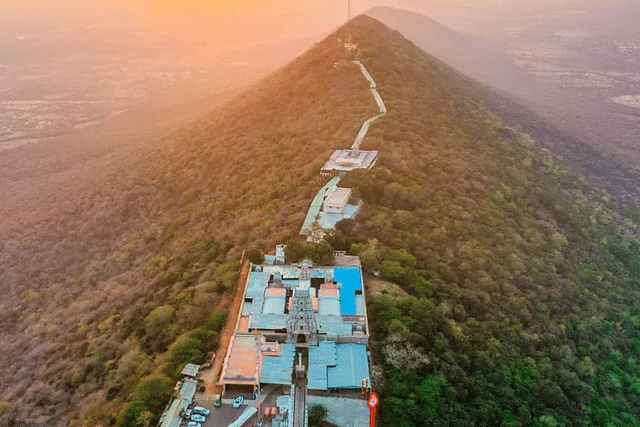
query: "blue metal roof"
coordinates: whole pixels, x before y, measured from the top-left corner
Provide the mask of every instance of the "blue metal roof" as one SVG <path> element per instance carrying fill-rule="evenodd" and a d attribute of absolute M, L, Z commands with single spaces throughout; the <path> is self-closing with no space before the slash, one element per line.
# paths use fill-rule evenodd
<path fill-rule="evenodd" d="M 296 350 L 294 345 L 290 344 L 282 344 L 280 356 L 266 356 L 263 360 L 262 370 L 260 380 L 261 383 L 287 385 L 292 383 L 292 374 Z"/>
<path fill-rule="evenodd" d="M 335 366 L 337 362 L 336 344 L 332 341 L 321 341 L 318 346 L 309 346 L 308 388 L 312 390 L 327 390 L 328 388 L 327 368 L 330 366 Z"/>
<path fill-rule="evenodd" d="M 272 314 L 256 313 L 251 316 L 249 328 L 252 329 L 262 329 L 269 330 L 282 329 L 286 328 L 287 314 Z"/>
<path fill-rule="evenodd" d="M 336 344 L 337 360 L 337 366 L 327 368 L 328 388 L 330 389 L 361 388 L 363 378 L 369 378 L 369 368 L 366 344 Z"/>
<path fill-rule="evenodd" d="M 319 314 L 323 315 L 327 315 L 340 316 L 341 309 L 340 306 L 340 300 L 336 297 L 320 297 L 319 300 Z"/>
<path fill-rule="evenodd" d="M 286 302 L 286 296 L 267 296 L 264 301 L 263 314 L 284 314 L 284 310 Z"/>
<path fill-rule="evenodd" d="M 316 317 L 319 328 L 319 333 L 328 335 L 329 337 L 348 336 L 352 335 L 352 324 L 344 322 L 340 316 L 318 314 Z"/>
<path fill-rule="evenodd" d="M 364 295 L 355 295 L 356 299 L 356 311 L 358 315 L 364 315 L 365 311 L 365 306 Z"/>
<path fill-rule="evenodd" d="M 341 312 L 342 316 L 349 316 L 358 315 L 357 310 L 355 296 L 355 291 L 362 291 L 361 272 L 359 268 L 350 267 L 352 268 L 335 268 L 334 275 L 334 280 L 342 285 L 340 292 Z"/>
<path fill-rule="evenodd" d="M 309 365 L 308 372 L 308 379 L 307 386 L 309 390 L 328 390 L 327 381 L 328 383 L 327 374 L 327 365 Z"/>
<path fill-rule="evenodd" d="M 334 229 L 337 223 L 341 220 L 347 218 L 354 218 L 359 211 L 360 205 L 355 205 L 347 204 L 344 209 L 343 213 L 334 213 L 320 212 L 320 217 L 318 220 L 318 222 L 322 228 L 329 229 Z"/>
<path fill-rule="evenodd" d="M 313 200 L 311 204 L 304 222 L 301 229 L 301 234 L 310 232 L 312 224 L 316 221 L 316 217 L 319 213 L 326 194 L 328 190 L 332 188 L 337 186 L 340 181 L 341 177 L 334 177 L 324 186 L 320 189 Z"/>

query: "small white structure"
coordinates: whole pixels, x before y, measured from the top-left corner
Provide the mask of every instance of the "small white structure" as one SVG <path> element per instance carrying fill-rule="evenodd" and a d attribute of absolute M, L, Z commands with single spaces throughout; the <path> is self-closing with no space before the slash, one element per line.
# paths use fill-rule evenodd
<path fill-rule="evenodd" d="M 342 213 L 348 202 L 351 194 L 351 189 L 347 188 L 342 188 L 336 187 L 334 191 L 326 198 L 323 204 L 323 212 L 328 213 Z"/>
<path fill-rule="evenodd" d="M 274 264 L 279 265 L 284 265 L 285 263 L 285 249 L 286 245 L 276 245 L 276 252 Z"/>
<path fill-rule="evenodd" d="M 196 377 L 200 369 L 200 365 L 196 365 L 188 362 L 182 371 L 181 374 L 187 377 L 194 378 Z"/>

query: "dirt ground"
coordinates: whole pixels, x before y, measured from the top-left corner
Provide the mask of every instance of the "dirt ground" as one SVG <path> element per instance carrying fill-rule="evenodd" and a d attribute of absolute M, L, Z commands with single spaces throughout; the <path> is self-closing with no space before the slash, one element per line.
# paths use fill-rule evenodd
<path fill-rule="evenodd" d="M 203 373 L 208 394 L 222 394 L 222 387 L 218 386 L 217 383 L 221 373 L 223 363 L 229 343 L 234 332 L 244 293 L 245 287 L 249 272 L 250 262 L 246 259 L 242 264 L 239 277 L 236 285 L 234 298 L 229 308 L 228 319 L 226 324 L 221 333 L 219 340 L 219 345 L 209 375 Z"/>
<path fill-rule="evenodd" d="M 371 275 L 366 275 L 363 279 L 366 292 L 367 296 L 381 295 L 385 295 L 391 298 L 404 298 L 408 296 L 406 292 L 396 284 L 376 277 Z"/>

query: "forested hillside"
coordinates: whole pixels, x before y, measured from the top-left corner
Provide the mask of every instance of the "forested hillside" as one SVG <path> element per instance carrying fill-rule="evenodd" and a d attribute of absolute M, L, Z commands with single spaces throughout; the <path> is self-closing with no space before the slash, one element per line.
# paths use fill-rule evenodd
<path fill-rule="evenodd" d="M 361 149 L 379 149 L 381 158 L 372 170 L 348 174 L 340 185 L 352 187 L 365 204 L 356 221 L 343 221 L 328 241 L 335 247 L 360 255 L 365 268 L 402 287 L 410 297 L 369 297 L 374 340 L 375 387 L 380 391 L 382 426 L 481 426 L 638 425 L 640 394 L 640 312 L 637 308 L 640 282 L 640 251 L 635 220 L 622 214 L 615 200 L 562 167 L 530 137 L 504 125 L 484 107 L 477 84 L 425 54 L 400 35 L 367 16 L 358 18 L 261 83 L 196 123 L 138 150 L 123 168 L 116 164 L 99 186 L 47 204 L 34 202 L 29 209 L 10 211 L 0 222 L 1 261 L 0 344 L 5 355 L 0 362 L 0 425 L 126 425 L 128 415 L 157 411 L 181 363 L 199 358 L 214 345 L 243 249 L 265 250 L 282 241 L 294 242 L 312 197 L 325 181 L 317 173 L 332 151 L 350 145 L 364 119 L 376 111 L 367 83 L 356 68 L 335 69 L 334 62 L 352 58 L 336 41 L 350 37 L 359 45 L 357 56 L 372 75 L 389 111 L 371 127 Z"/>
<path fill-rule="evenodd" d="M 0 220 L 0 278 L 2 296 L 0 311 L 0 425 L 110 425 L 127 402 L 141 397 L 137 386 L 146 375 L 175 376 L 171 349 L 189 339 L 188 335 L 200 327 L 215 333 L 216 323 L 208 320 L 213 311 L 228 304 L 242 251 L 256 247 L 264 251 L 298 233 L 310 200 L 323 183 L 317 172 L 333 150 L 350 144 L 364 119 L 376 108 L 359 70 L 336 70 L 333 63 L 342 58 L 334 38 L 318 45 L 279 72 L 201 120 L 177 132 L 144 143 L 127 158 L 114 157 L 107 172 L 102 171 L 90 186 L 69 178 L 57 193 L 42 199 L 22 197 L 23 183 L 36 177 L 64 179 L 65 170 L 45 153 L 36 162 L 19 150 L 0 159 L 0 169 L 24 203 L 5 202 Z M 216 344 L 215 339 L 196 349 L 201 353 Z"/>
<path fill-rule="evenodd" d="M 372 128 L 365 148 L 381 150 L 381 157 L 376 168 L 347 175 L 341 185 L 354 187 L 365 205 L 356 223 L 342 224 L 332 243 L 360 253 L 365 267 L 402 286 L 411 296 L 403 300 L 382 296 L 369 298 L 377 344 L 377 359 L 384 371 L 379 383 L 383 390 L 381 413 L 386 426 L 496 426 L 637 425 L 640 418 L 640 346 L 638 301 L 640 286 L 640 249 L 635 218 L 627 218 L 617 203 L 608 195 L 559 165 L 551 152 L 540 148 L 530 137 L 504 125 L 486 109 L 470 83 L 438 63 L 398 36 L 365 19 L 357 22 L 361 31 L 361 60 L 374 77 L 390 112 Z"/>

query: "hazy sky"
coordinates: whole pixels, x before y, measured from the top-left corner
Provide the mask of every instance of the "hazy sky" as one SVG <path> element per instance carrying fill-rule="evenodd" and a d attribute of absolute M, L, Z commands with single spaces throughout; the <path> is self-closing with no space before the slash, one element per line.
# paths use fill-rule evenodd
<path fill-rule="evenodd" d="M 286 39 L 315 37 L 328 33 L 346 21 L 347 13 L 347 0 L 230 0 L 226 1 L 206 0 L 70 0 L 0 0 L 0 18 L 22 17 L 32 21 L 49 20 L 61 20 L 71 16 L 97 22 L 104 20 L 120 22 L 133 21 L 155 25 L 175 26 L 185 32 L 197 31 L 201 34 L 211 34 L 211 38 L 222 44 L 243 45 Z M 505 12 L 520 12 L 535 8 L 543 8 L 545 3 L 556 5 L 570 0 L 351 0 L 352 16 L 356 15 L 376 6 L 384 5 L 416 11 L 432 17 L 455 29 L 464 31 L 473 26 L 473 21 L 489 21 Z M 576 3 L 596 0 L 571 0 Z"/>

